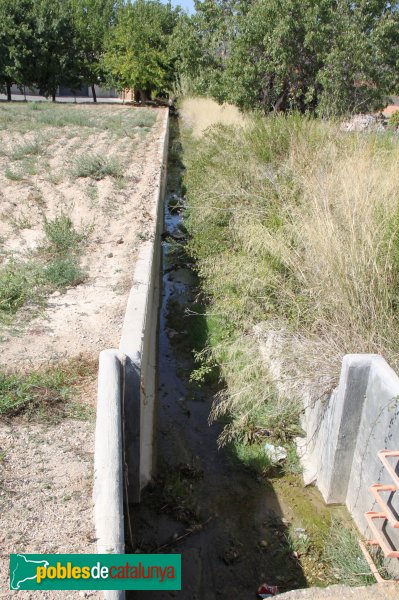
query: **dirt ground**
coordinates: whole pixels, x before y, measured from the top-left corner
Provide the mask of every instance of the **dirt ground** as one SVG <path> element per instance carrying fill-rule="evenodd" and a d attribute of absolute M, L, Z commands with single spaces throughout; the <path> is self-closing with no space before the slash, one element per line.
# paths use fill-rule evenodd
<path fill-rule="evenodd" d="M 0 129 L 0 231 L 1 241 L 0 264 L 12 259 L 22 260 L 33 255 L 42 242 L 44 214 L 50 220 L 63 213 L 69 215 L 76 229 L 89 232 L 81 259 L 81 268 L 88 274 L 85 282 L 75 287 L 53 293 L 39 314 L 29 315 L 29 305 L 12 323 L 0 325 L 1 369 L 22 371 L 83 354 L 95 358 L 101 349 L 119 346 L 119 339 L 138 246 L 150 233 L 151 218 L 148 209 L 153 196 L 160 164 L 159 139 L 164 111 L 155 111 L 155 118 L 146 119 L 149 125 L 129 128 L 130 116 L 141 110 L 119 106 L 71 106 L 51 109 L 74 121 L 76 115 L 91 122 L 90 128 L 83 125 L 33 127 L 32 132 L 24 120 L 15 119 L 15 110 L 21 110 L 22 117 L 32 119 L 27 107 L 13 107 L 11 127 Z M 18 417 L 0 421 L 0 598 L 17 597 L 23 599 L 39 597 L 43 599 L 101 597 L 99 592 L 9 592 L 9 553 L 96 553 L 92 513 L 92 492 L 95 419 L 94 415 L 85 421 L 66 419 L 56 424 L 34 423 Z M 108 176 L 100 180 L 72 176 L 72 168 L 88 153 L 116 157 L 123 168 L 123 177 L 117 180 Z M 10 158 L 21 147 L 38 141 L 43 151 L 35 160 L 33 174 L 25 172 L 22 178 L 10 178 L 10 171 L 28 169 L 33 165 Z M 96 379 L 93 375 L 75 399 L 94 408 L 96 401 Z M 111 125 L 107 128 L 102 125 L 107 119 Z"/>
<path fill-rule="evenodd" d="M 118 346 L 121 327 L 137 249 L 141 239 L 147 238 L 151 217 L 147 209 L 152 198 L 159 164 L 158 155 L 159 137 L 163 111 L 157 111 L 155 123 L 143 137 L 116 136 L 114 131 L 72 126 L 60 129 L 48 128 L 35 132 L 20 133 L 6 130 L 0 131 L 0 146 L 3 150 L 0 160 L 0 187 L 2 256 L 8 258 L 9 254 L 23 256 L 37 248 L 43 237 L 43 213 L 50 219 L 64 212 L 70 216 L 76 228 L 89 231 L 81 266 L 88 276 L 86 282 L 63 293 L 56 292 L 49 298 L 46 310 L 34 319 L 2 328 L 0 364 L 10 367 L 27 365 L 31 366 L 76 355 L 81 352 L 99 351 L 105 348 Z M 100 155 L 117 156 L 124 166 L 123 187 L 109 177 L 96 181 L 89 178 L 72 178 L 69 170 L 81 157 L 90 152 Z M 6 152 L 34 139 L 46 139 L 45 156 L 40 157 L 38 173 L 18 181 L 9 180 L 4 174 L 11 161 Z M 142 110 L 123 107 L 93 106 L 67 106 L 61 110 L 87 112 L 89 118 L 94 111 L 109 118 Z"/>

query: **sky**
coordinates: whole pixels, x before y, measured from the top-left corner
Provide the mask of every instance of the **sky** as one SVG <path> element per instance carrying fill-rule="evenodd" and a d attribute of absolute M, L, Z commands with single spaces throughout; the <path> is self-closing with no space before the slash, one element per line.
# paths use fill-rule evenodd
<path fill-rule="evenodd" d="M 180 6 L 187 11 L 192 14 L 194 11 L 194 0 L 171 0 L 172 6 L 176 6 L 178 5 Z M 161 0 L 165 3 L 167 3 L 167 0 Z"/>

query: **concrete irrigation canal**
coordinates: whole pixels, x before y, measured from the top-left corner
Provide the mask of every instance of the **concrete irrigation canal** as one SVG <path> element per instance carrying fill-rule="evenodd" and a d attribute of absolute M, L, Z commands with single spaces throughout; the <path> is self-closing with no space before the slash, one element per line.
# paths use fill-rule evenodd
<path fill-rule="evenodd" d="M 144 552 L 182 553 L 182 592 L 157 592 L 157 597 L 210 600 L 218 598 L 239 598 L 243 600 L 254 598 L 259 585 L 265 581 L 278 586 L 281 591 L 306 587 L 306 578 L 289 545 L 288 526 L 295 521 L 291 508 L 283 506 L 272 486 L 241 465 L 229 451 L 217 448 L 221 425 L 209 423 L 209 412 L 218 385 L 193 386 L 188 377 L 194 368 L 193 351 L 206 335 L 204 318 L 198 312 L 199 283 L 189 260 L 184 254 L 185 234 L 183 222 L 184 202 L 180 186 L 181 166 L 170 161 L 168 182 L 164 205 L 165 225 L 162 247 L 162 299 L 160 311 L 159 348 L 159 406 L 156 437 L 156 475 L 153 482 L 142 492 L 140 504 L 130 504 L 130 526 L 133 539 L 127 539 L 127 551 L 135 553 Z M 307 503 L 317 502 L 317 491 L 303 491 Z M 126 597 L 138 599 L 148 597 L 148 592 L 128 592 Z M 179 144 L 176 123 L 172 123 L 171 144 Z M 291 482 L 292 489 L 298 491 L 297 486 Z"/>
<path fill-rule="evenodd" d="M 229 446 L 219 448 L 218 439 L 225 423 L 209 422 L 213 400 L 224 388 L 218 376 L 202 379 L 191 376 L 198 369 L 194 356 L 207 345 L 206 301 L 192 259 L 186 249 L 187 235 L 184 224 L 185 200 L 181 182 L 183 170 L 178 120 L 165 113 L 163 133 L 160 140 L 157 185 L 151 207 L 152 228 L 137 257 L 119 349 L 102 351 L 100 358 L 95 459 L 94 510 L 98 552 L 117 553 L 174 553 L 182 555 L 182 591 L 156 591 L 158 599 L 178 597 L 184 600 L 253 599 L 261 585 L 281 593 L 311 586 L 326 586 L 340 579 L 326 558 L 325 545 L 334 546 L 336 530 L 353 531 L 352 516 L 363 534 L 363 513 L 374 509 L 368 490 L 372 482 L 378 481 L 378 495 L 386 482 L 375 452 L 376 443 L 394 453 L 395 438 L 386 435 L 394 426 L 398 411 L 391 415 L 389 397 L 398 396 L 399 380 L 382 358 L 371 355 L 349 355 L 344 358 L 339 386 L 326 403 L 304 408 L 303 423 L 308 459 L 304 476 L 318 485 L 304 487 L 301 469 L 272 468 L 267 471 L 249 468 Z M 147 591 L 105 591 L 106 600 L 148 598 Z M 348 534 L 355 546 L 354 561 L 358 560 L 357 534 Z M 358 468 L 358 461 L 366 457 L 369 468 Z M 382 395 L 383 407 L 378 409 L 376 390 Z"/>

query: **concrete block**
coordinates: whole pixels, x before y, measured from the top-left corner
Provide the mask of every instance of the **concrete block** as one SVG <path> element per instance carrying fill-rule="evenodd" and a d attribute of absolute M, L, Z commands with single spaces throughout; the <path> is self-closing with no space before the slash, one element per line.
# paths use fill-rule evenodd
<path fill-rule="evenodd" d="M 95 528 L 97 540 L 97 549 L 99 553 L 124 553 L 123 485 L 122 442 L 121 402 L 122 382 L 122 365 L 123 357 L 115 350 L 105 350 L 100 353 L 99 366 L 97 412 L 95 439 L 94 472 L 94 486 L 93 495 Z"/>
<path fill-rule="evenodd" d="M 346 496 L 352 466 L 352 462 L 365 398 L 371 361 L 374 355 L 350 354 L 343 358 L 339 384 L 338 388 L 332 394 L 325 408 L 318 436 L 317 485 L 327 503 L 344 503 Z"/>
<path fill-rule="evenodd" d="M 134 269 L 133 282 L 128 301 L 119 348 L 127 357 L 126 387 L 124 400 L 125 404 L 125 453 L 128 477 L 128 492 L 129 502 L 139 502 L 141 490 L 151 481 L 154 473 L 155 437 L 157 406 L 157 395 L 158 327 L 161 283 L 161 234 L 163 230 L 163 203 L 166 185 L 166 177 L 168 142 L 169 111 L 165 111 L 163 130 L 160 141 L 159 152 L 161 163 L 154 192 L 153 201 L 150 210 L 152 216 L 153 229 L 149 240 L 141 245 Z"/>
<path fill-rule="evenodd" d="M 355 521 L 364 535 L 370 536 L 363 513 L 380 509 L 369 492 L 370 486 L 374 483 L 391 484 L 392 480 L 377 456 L 378 451 L 383 449 L 392 450 L 399 450 L 399 379 L 397 375 L 381 356 L 372 356 L 368 381 L 360 426 L 358 430 L 346 500 L 346 504 Z M 391 539 L 394 546 L 399 549 L 399 531 L 386 526 L 385 536 Z M 389 499 L 391 506 L 397 513 L 399 510 L 399 493 Z"/>

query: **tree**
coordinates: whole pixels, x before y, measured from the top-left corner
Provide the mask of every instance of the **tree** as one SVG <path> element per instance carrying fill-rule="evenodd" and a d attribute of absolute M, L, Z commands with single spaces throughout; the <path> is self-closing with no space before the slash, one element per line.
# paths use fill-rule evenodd
<path fill-rule="evenodd" d="M 229 100 L 244 109 L 260 108 L 265 111 L 292 110 L 317 112 L 324 115 L 341 114 L 354 111 L 372 110 L 382 105 L 384 96 L 399 86 L 399 4 L 375 0 L 204 0 L 196 2 L 197 12 L 189 21 L 180 23 L 174 36 L 181 53 L 177 63 L 181 76 L 190 77 L 195 91 L 213 96 L 219 101 Z"/>
<path fill-rule="evenodd" d="M 82 82 L 82 77 L 79 71 L 79 65 L 77 47 L 77 40 L 74 27 L 72 8 L 69 0 L 34 0 L 33 12 L 34 16 L 34 61 L 32 65 L 32 79 L 39 88 L 40 92 L 46 96 L 51 96 L 54 102 L 57 89 L 60 84 L 68 85 L 73 88 L 78 89 Z"/>
<path fill-rule="evenodd" d="M 349 112 L 362 112 L 383 107 L 387 95 L 397 87 L 398 81 L 399 53 L 399 6 L 378 0 L 362 0 L 355 2 L 339 0 L 336 10 L 332 12 L 330 43 L 326 46 L 323 55 L 323 66 L 317 74 L 317 79 L 322 89 L 318 109 L 319 113 L 327 116 Z"/>
<path fill-rule="evenodd" d="M 236 33 L 236 23 L 238 18 L 245 13 L 249 5 L 249 1 L 239 0 L 195 0 L 196 13 L 190 18 L 185 15 L 180 19 L 173 36 L 173 43 L 177 59 L 178 74 L 189 79 L 194 93 L 213 96 L 219 101 L 225 101 L 227 94 L 227 83 L 225 79 L 226 66 L 230 57 L 231 45 Z"/>
<path fill-rule="evenodd" d="M 175 58 L 171 49 L 170 40 L 179 16 L 179 9 L 173 9 L 170 4 L 163 5 L 159 0 L 138 0 L 121 6 L 117 13 L 115 25 L 111 29 L 107 42 L 103 62 L 108 74 L 108 81 L 119 89 L 129 88 L 137 91 L 138 98 L 142 101 L 148 100 L 154 92 L 164 93 L 172 89 L 174 78 L 174 66 Z"/>
<path fill-rule="evenodd" d="M 7 100 L 11 102 L 11 86 L 15 83 L 21 86 L 29 83 L 29 72 L 32 59 L 33 41 L 32 0 L 0 0 L 0 89 L 5 90 L 7 95 Z"/>
<path fill-rule="evenodd" d="M 94 103 L 96 101 L 95 85 L 104 81 L 105 77 L 102 61 L 105 45 L 105 40 L 112 22 L 115 16 L 116 4 L 114 0 L 71 0 L 74 25 L 77 41 L 79 68 L 80 73 L 84 81 L 91 85 Z"/>

